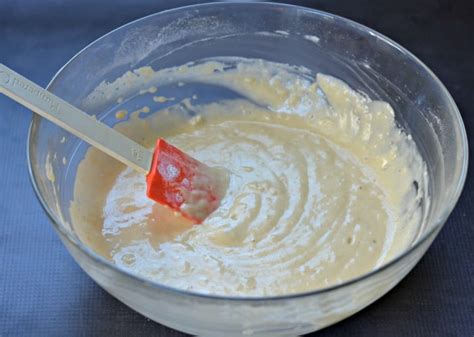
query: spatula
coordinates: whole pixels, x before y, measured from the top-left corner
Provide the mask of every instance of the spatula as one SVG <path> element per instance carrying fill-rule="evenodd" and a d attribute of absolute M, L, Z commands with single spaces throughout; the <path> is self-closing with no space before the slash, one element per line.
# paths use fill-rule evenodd
<path fill-rule="evenodd" d="M 219 182 L 213 169 L 186 154 L 163 139 L 158 139 L 153 152 L 111 128 L 5 66 L 0 63 L 0 92 L 97 148 L 146 176 L 147 188 L 146 192 L 148 197 L 180 213 L 185 217 L 199 224 L 212 212 L 216 209 L 219 203 Z"/>

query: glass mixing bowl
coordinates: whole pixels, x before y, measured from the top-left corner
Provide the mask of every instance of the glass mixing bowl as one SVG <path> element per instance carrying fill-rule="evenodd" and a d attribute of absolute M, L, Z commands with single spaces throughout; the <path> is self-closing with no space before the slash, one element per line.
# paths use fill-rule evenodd
<path fill-rule="evenodd" d="M 40 117 L 34 116 L 30 130 L 28 154 L 32 182 L 39 199 L 64 244 L 78 263 L 99 285 L 127 305 L 151 319 L 184 332 L 201 335 L 269 335 L 274 336 L 302 334 L 317 330 L 348 317 L 378 299 L 398 283 L 417 263 L 439 232 L 458 199 L 465 180 L 468 158 L 468 146 L 464 127 L 459 113 L 448 91 L 429 69 L 402 47 L 373 30 L 346 19 L 319 11 L 279 4 L 261 3 L 217 3 L 187 7 L 163 12 L 140 19 L 117 29 L 94 42 L 81 51 L 58 72 L 48 87 L 50 91 L 85 110 L 84 99 L 101 81 L 112 81 L 129 70 L 148 65 L 157 70 L 208 57 L 233 56 L 256 58 L 306 67 L 315 73 L 320 72 L 340 78 L 356 89 L 365 92 L 372 98 L 387 101 L 394 107 L 398 124 L 412 135 L 428 167 L 430 204 L 426 205 L 427 217 L 414 243 L 397 258 L 369 273 L 335 286 L 295 295 L 252 298 L 205 295 L 176 289 L 152 282 L 122 270 L 84 245 L 78 238 L 70 223 L 69 207 L 73 194 L 73 183 L 77 167 L 88 146 Z M 115 99 L 105 97 L 102 103 L 87 111 L 111 126 L 115 122 L 114 111 L 140 105 L 140 96 L 129 95 L 120 105 Z M 208 100 L 220 99 L 223 92 L 195 85 L 192 89 L 206 91 Z M 169 85 L 167 95 L 179 97 L 185 88 Z M 66 165 L 61 162 L 64 156 L 68 161 Z M 51 179 L 51 169 L 56 177 Z"/>

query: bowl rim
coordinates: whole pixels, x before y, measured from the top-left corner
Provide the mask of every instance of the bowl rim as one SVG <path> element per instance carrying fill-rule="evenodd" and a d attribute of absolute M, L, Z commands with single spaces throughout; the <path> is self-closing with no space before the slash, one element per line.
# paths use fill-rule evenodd
<path fill-rule="evenodd" d="M 240 302 L 258 302 L 288 300 L 327 293 L 352 285 L 369 278 L 376 274 L 380 273 L 394 265 L 408 256 L 442 228 L 460 198 L 466 179 L 469 159 L 468 142 L 465 127 L 460 113 L 449 91 L 433 72 L 420 60 L 416 56 L 400 45 L 377 31 L 344 17 L 326 12 L 301 6 L 271 2 L 251 2 L 240 1 L 236 2 L 225 2 L 194 4 L 165 10 L 141 17 L 118 27 L 105 34 L 88 44 L 78 52 L 57 71 L 46 87 L 48 91 L 64 70 L 83 53 L 92 46 L 111 34 L 148 18 L 183 11 L 191 11 L 197 9 L 205 9 L 211 7 L 233 7 L 244 6 L 280 8 L 287 10 L 299 10 L 312 15 L 323 16 L 346 23 L 359 30 L 363 30 L 402 52 L 407 56 L 412 59 L 428 73 L 432 79 L 444 92 L 454 112 L 455 118 L 461 132 L 462 164 L 455 191 L 452 199 L 431 229 L 422 235 L 416 243 L 389 261 L 368 272 L 338 284 L 314 290 L 291 294 L 270 296 L 234 296 L 214 294 L 209 294 L 180 289 L 150 280 L 121 268 L 95 252 L 66 230 L 59 219 L 48 205 L 40 192 L 38 182 L 32 164 L 32 139 L 35 127 L 43 118 L 34 113 L 28 130 L 27 149 L 27 158 L 29 177 L 37 198 L 57 232 L 64 237 L 73 245 L 96 263 L 113 270 L 128 278 L 142 283 L 153 288 L 170 293 L 209 300 L 216 300 Z"/>

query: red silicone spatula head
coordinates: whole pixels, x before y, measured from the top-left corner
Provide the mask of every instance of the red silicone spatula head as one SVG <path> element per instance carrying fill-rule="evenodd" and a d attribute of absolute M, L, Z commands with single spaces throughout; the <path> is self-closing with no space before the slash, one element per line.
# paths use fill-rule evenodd
<path fill-rule="evenodd" d="M 146 178 L 147 180 L 147 196 L 161 204 L 169 207 L 174 210 L 179 212 L 188 219 L 201 223 L 206 217 L 218 207 L 219 201 L 219 182 L 213 169 L 189 156 L 177 148 L 171 145 L 161 138 L 157 140 L 153 156 L 153 159 L 150 171 Z"/>

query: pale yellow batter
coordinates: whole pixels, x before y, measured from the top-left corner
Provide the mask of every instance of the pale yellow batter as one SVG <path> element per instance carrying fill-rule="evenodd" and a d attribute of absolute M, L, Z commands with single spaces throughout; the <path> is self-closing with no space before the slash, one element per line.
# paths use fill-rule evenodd
<path fill-rule="evenodd" d="M 141 118 L 138 112 L 131 114 L 131 119 L 117 125 L 119 130 L 145 145 L 152 146 L 157 137 L 166 137 L 168 141 L 206 164 L 229 172 L 228 188 L 219 208 L 200 225 L 194 225 L 145 197 L 145 178 L 94 149 L 90 149 L 78 169 L 71 212 L 74 228 L 81 240 L 122 268 L 169 286 L 206 293 L 236 295 L 279 295 L 307 291 L 335 284 L 370 271 L 400 253 L 412 243 L 423 218 L 420 200 L 426 197 L 426 169 L 413 141 L 396 126 L 392 109 L 387 103 L 373 101 L 357 93 L 335 78 L 319 74 L 314 82 L 298 74 L 308 75 L 308 70 L 256 60 L 222 59 L 155 72 L 147 68 L 126 75 L 112 84 L 103 83 L 91 98 L 90 105 L 104 97 L 116 100 L 110 93 L 121 95 L 141 84 L 153 83 L 159 89 L 160 81 L 199 81 L 227 86 L 252 100 L 230 100 L 192 107 L 199 115 L 190 120 L 178 105 Z M 180 104 L 192 105 L 189 99 Z M 227 62 L 236 65 L 227 69 Z"/>

